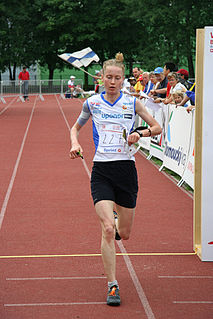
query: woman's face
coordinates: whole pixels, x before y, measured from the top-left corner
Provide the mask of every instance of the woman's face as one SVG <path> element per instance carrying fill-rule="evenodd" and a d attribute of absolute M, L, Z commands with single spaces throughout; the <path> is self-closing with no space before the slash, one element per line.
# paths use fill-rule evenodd
<path fill-rule="evenodd" d="M 173 76 L 168 79 L 168 80 L 171 86 L 174 87 L 177 83 L 178 82 Z"/>
<path fill-rule="evenodd" d="M 116 95 L 121 92 L 120 91 L 122 87 L 124 79 L 123 71 L 120 67 L 116 66 L 107 66 L 104 72 L 103 76 L 103 80 L 106 93 L 113 95 Z"/>

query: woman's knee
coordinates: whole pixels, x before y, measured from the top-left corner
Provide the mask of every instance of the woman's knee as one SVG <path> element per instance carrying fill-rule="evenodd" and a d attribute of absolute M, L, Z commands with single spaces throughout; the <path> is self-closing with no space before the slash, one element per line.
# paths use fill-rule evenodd
<path fill-rule="evenodd" d="M 114 225 L 110 224 L 105 224 L 107 225 L 103 225 L 103 233 L 104 237 L 108 240 L 111 240 L 113 238 L 114 240 L 115 230 Z"/>
<path fill-rule="evenodd" d="M 130 232 L 128 231 L 123 230 L 119 230 L 119 233 L 120 237 L 124 240 L 128 240 L 130 236 Z"/>

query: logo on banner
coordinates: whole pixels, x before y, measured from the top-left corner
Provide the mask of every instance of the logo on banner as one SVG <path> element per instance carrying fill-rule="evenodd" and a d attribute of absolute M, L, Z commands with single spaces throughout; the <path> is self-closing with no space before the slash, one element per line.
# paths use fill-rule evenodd
<path fill-rule="evenodd" d="M 210 35 L 209 46 L 210 52 L 213 53 L 213 33 L 211 32 L 210 31 Z"/>

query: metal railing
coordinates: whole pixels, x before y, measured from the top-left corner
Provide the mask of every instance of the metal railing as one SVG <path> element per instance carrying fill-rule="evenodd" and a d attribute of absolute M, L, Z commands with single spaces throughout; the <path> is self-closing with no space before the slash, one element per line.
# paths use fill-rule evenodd
<path fill-rule="evenodd" d="M 0 81 L 0 96 L 2 101 L 4 102 L 4 99 L 10 97 L 14 97 L 16 96 L 22 98 L 27 92 L 27 96 L 38 95 L 42 96 L 45 95 L 57 94 L 61 94 L 62 98 L 69 91 L 68 84 L 68 79 L 59 79 L 57 80 L 40 80 L 18 81 L 20 80 L 12 81 Z M 74 83 L 78 88 L 83 89 L 83 80 L 81 79 L 75 79 Z"/>

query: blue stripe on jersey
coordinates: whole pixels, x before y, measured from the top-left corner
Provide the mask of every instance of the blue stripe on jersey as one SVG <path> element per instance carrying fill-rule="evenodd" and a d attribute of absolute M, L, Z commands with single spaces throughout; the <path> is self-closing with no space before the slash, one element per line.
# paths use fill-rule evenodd
<path fill-rule="evenodd" d="M 134 112 L 136 116 L 136 98 L 134 98 Z"/>
<path fill-rule="evenodd" d="M 101 98 L 102 98 L 104 102 L 111 106 L 113 106 L 122 98 L 123 94 L 120 90 L 120 95 L 116 101 L 112 104 L 109 102 L 104 98 L 104 94 L 107 92 L 103 91 L 101 94 Z"/>
<path fill-rule="evenodd" d="M 92 121 L 93 125 L 93 139 L 95 147 L 95 152 L 96 152 L 98 147 L 99 141 L 99 135 L 95 125 L 94 121 Z"/>

